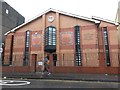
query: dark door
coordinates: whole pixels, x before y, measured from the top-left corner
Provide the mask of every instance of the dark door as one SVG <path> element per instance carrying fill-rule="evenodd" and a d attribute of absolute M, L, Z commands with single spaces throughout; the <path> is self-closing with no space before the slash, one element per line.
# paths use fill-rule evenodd
<path fill-rule="evenodd" d="M 31 68 L 33 72 L 36 72 L 36 64 L 37 58 L 37 54 L 32 54 L 32 64 Z"/>
<path fill-rule="evenodd" d="M 53 66 L 56 66 L 57 58 L 57 54 L 53 54 Z"/>

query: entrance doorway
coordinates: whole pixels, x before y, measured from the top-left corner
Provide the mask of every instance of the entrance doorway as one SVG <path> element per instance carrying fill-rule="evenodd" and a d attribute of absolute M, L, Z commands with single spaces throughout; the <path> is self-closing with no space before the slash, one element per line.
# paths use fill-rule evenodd
<path fill-rule="evenodd" d="M 36 64 L 37 58 L 37 54 L 32 54 L 32 61 L 31 65 L 32 63 L 31 68 L 32 72 L 36 72 Z"/>
<path fill-rule="evenodd" d="M 56 66 L 57 58 L 57 54 L 53 54 L 53 66 Z"/>
<path fill-rule="evenodd" d="M 53 72 L 54 67 L 56 66 L 57 58 L 57 54 L 53 53 L 48 53 L 50 54 L 47 54 L 49 61 L 49 68 L 50 72 Z"/>

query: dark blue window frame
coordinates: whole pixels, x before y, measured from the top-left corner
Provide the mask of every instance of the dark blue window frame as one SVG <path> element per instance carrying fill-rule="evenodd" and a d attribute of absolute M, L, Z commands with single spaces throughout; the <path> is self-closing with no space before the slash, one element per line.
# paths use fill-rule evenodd
<path fill-rule="evenodd" d="M 82 66 L 82 62 L 80 61 L 82 61 L 81 54 L 80 41 L 80 26 L 76 26 L 74 27 L 75 31 L 75 52 L 76 50 L 75 55 L 76 65 L 78 66 Z"/>
<path fill-rule="evenodd" d="M 30 40 L 30 31 L 29 30 L 27 31 L 26 32 L 25 45 L 24 60 L 23 63 L 24 66 L 28 65 L 29 56 L 29 52 Z"/>
<path fill-rule="evenodd" d="M 45 29 L 44 38 L 44 47 L 45 45 L 44 49 L 46 52 L 53 53 L 51 52 L 56 52 L 56 28 L 54 26 L 50 26 Z"/>
<path fill-rule="evenodd" d="M 45 41 L 45 45 L 56 45 L 56 28 L 52 26 L 50 26 L 46 28 L 45 33 L 45 39 L 44 37 Z"/>
<path fill-rule="evenodd" d="M 103 28 L 104 38 L 104 42 L 105 48 L 106 60 L 107 66 L 110 66 L 111 65 L 110 60 L 109 45 L 108 40 L 108 36 L 107 27 L 105 27 Z"/>

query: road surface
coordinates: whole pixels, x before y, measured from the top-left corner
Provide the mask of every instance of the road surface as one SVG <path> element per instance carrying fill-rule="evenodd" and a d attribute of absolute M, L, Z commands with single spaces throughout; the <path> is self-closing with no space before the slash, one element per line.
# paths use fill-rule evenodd
<path fill-rule="evenodd" d="M 3 88 L 118 88 L 120 85 L 120 83 L 116 82 L 105 82 L 89 81 L 81 81 L 65 80 L 55 80 L 39 79 L 26 79 L 22 80 L 24 79 L 20 79 L 18 80 L 8 80 L 8 83 L 7 80 L 6 80 L 2 82 L 4 84 L 0 84 L 2 87 Z"/>

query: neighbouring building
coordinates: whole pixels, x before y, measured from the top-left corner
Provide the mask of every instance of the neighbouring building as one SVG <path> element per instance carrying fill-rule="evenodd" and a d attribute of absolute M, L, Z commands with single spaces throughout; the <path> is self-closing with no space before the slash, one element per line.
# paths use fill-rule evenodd
<path fill-rule="evenodd" d="M 8 4 L 4 1 L 0 1 L 0 6 L 1 4 L 2 8 L 0 11 L 0 18 L 1 16 L 0 21 L 2 21 L 2 23 L 0 25 L 1 29 L 0 30 L 2 30 L 2 42 L 4 42 L 5 38 L 4 34 L 10 30 L 16 27 L 17 26 L 18 26 L 23 23 L 24 23 L 25 19 L 24 17 L 13 8 Z"/>
<path fill-rule="evenodd" d="M 115 18 L 116 22 L 118 22 L 120 24 L 120 0 L 118 3 L 118 7 L 116 16 L 116 20 Z M 120 61 L 120 25 L 118 27 L 118 37 L 119 49 L 119 63 Z"/>
<path fill-rule="evenodd" d="M 50 71 L 54 73 L 106 73 L 117 74 L 118 72 L 119 65 L 118 54 L 118 31 L 117 29 L 118 23 L 104 19 L 100 18 L 94 16 L 91 18 L 82 17 L 78 15 L 72 14 L 57 10 L 52 9 L 48 9 L 48 10 L 41 14 L 35 18 L 27 22 L 26 22 L 19 26 L 6 33 L 5 47 L 4 64 L 7 65 L 3 67 L 3 72 L 38 72 L 42 71 L 43 59 L 45 55 L 48 55 L 50 62 Z"/>
<path fill-rule="evenodd" d="M 18 26 L 23 23 L 24 23 L 25 19 L 24 17 L 13 8 L 3 0 L 0 0 L 0 33 L 1 35 L 0 42 L 2 45 L 1 44 L 0 46 L 2 46 L 3 50 L 4 48 L 5 37 L 4 34 L 17 26 Z M 3 61 L 3 57 L 4 57 L 2 54 L 2 59 Z"/>

